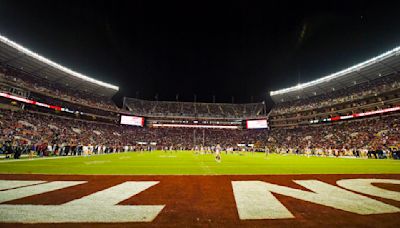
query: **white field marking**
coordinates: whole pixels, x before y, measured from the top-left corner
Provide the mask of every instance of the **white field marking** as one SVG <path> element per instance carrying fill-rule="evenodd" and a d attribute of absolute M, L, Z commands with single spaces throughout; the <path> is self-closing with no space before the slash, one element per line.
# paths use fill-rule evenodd
<path fill-rule="evenodd" d="M 110 162 L 112 162 L 107 160 L 107 161 L 102 160 L 104 161 L 88 161 L 83 163 L 86 165 L 98 164 L 102 164 Z"/>
<path fill-rule="evenodd" d="M 233 192 L 240 220 L 253 219 L 279 219 L 294 218 L 291 212 L 275 198 L 272 193 L 266 190 L 265 186 L 258 181 L 232 181 Z"/>
<path fill-rule="evenodd" d="M 55 181 L 53 182 L 45 183 L 37 185 L 23 187 L 15 189 L 12 189 L 4 191 L 0 191 L 0 203 L 22 198 L 39 194 L 56 190 L 81 184 L 86 183 L 86 181 Z"/>
<path fill-rule="evenodd" d="M 46 181 L 36 181 L 18 180 L 0 180 L 0 190 L 4 190 L 9 189 L 22 187 L 30 185 L 41 184 L 39 183 L 43 183 Z"/>
<path fill-rule="evenodd" d="M 175 158 L 178 156 L 172 155 L 161 155 L 158 157 L 163 158 Z"/>
<path fill-rule="evenodd" d="M 18 162 L 31 161 L 50 160 L 56 159 L 73 158 L 84 157 L 89 158 L 93 156 L 97 156 L 108 155 L 110 154 L 93 154 L 89 156 L 77 155 L 62 156 L 44 157 L 37 157 L 30 159 L 10 159 L 0 160 L 0 164 L 1 163 Z"/>
<path fill-rule="evenodd" d="M 130 206 L 120 205 L 99 207 L 95 205 L 85 205 L 85 207 L 79 206 L 68 206 L 60 205 L 56 206 L 52 205 L 0 205 L 0 222 L 19 223 L 113 223 L 136 222 L 151 222 L 161 211 L 164 207 L 163 205 L 145 206 L 146 205 L 136 206 Z"/>
<path fill-rule="evenodd" d="M 27 154 L 23 154 L 19 157 L 22 158 L 27 158 L 30 156 Z M 7 155 L 0 155 L 0 159 L 5 159 Z"/>
<path fill-rule="evenodd" d="M 92 194 L 79 199 L 74 200 L 63 205 L 91 205 L 95 204 L 99 206 L 112 206 L 122 201 L 132 197 L 149 188 L 159 183 L 159 181 L 129 181 L 109 188 Z"/>
<path fill-rule="evenodd" d="M 0 205 L 0 221 L 5 222 L 30 223 L 67 223 L 100 222 L 104 223 L 127 222 L 151 222 L 161 211 L 166 205 L 114 205 L 137 194 L 159 183 L 158 181 L 130 181 L 95 193 L 73 201 L 60 205 L 8 205 L 6 204 Z"/>
<path fill-rule="evenodd" d="M 33 161 L 47 160 L 58 159 L 68 158 L 77 157 L 75 156 L 58 156 L 56 157 L 44 157 L 40 158 L 24 159 L 14 159 L 0 160 L 0 163 L 5 163 L 16 162 Z"/>
<path fill-rule="evenodd" d="M 201 169 L 206 172 L 205 175 L 212 174 L 213 174 L 213 173 L 208 165 L 205 164 L 203 160 L 200 160 L 200 163 L 200 165 L 199 163 Z M 197 160 L 199 160 L 199 159 L 196 155 L 195 158 Z"/>
<path fill-rule="evenodd" d="M 238 190 L 241 195 L 246 194 L 250 195 L 246 197 L 242 196 L 236 202 L 240 219 L 274 219 L 272 215 L 277 214 L 277 219 L 284 218 L 285 213 L 288 219 L 294 217 L 286 211 L 288 210 L 274 197 L 270 197 L 271 192 L 318 204 L 362 215 L 374 214 L 393 213 L 400 212 L 399 208 L 381 202 L 340 188 L 317 180 L 298 180 L 294 182 L 304 187 L 309 189 L 314 192 L 300 190 L 260 181 L 233 181 L 232 184 L 237 191 L 234 191 L 234 195 Z M 250 188 L 240 189 L 241 187 L 246 186 L 247 183 L 253 188 L 259 189 L 254 193 Z M 253 207 L 258 207 L 268 211 L 264 212 L 254 212 Z M 268 202 L 265 200 L 261 201 L 253 200 L 252 197 L 259 199 L 266 197 L 268 198 Z M 253 216 L 252 213 L 258 213 L 259 216 Z M 272 204 L 272 206 L 266 206 L 265 203 Z M 247 198 L 249 202 L 245 202 Z"/>
<path fill-rule="evenodd" d="M 400 192 L 383 189 L 372 185 L 372 183 L 379 183 L 396 184 L 400 184 L 400 180 L 392 179 L 343 179 L 343 180 L 336 181 L 338 185 L 344 188 L 365 194 L 379 197 L 393 200 L 400 201 Z"/>

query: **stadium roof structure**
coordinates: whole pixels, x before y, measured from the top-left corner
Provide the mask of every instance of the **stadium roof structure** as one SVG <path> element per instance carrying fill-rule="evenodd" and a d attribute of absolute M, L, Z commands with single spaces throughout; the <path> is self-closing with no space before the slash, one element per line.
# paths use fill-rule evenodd
<path fill-rule="evenodd" d="M 306 83 L 302 83 L 295 86 L 270 92 L 270 95 L 274 102 L 278 103 L 288 101 L 290 101 L 322 94 L 337 90 L 349 88 L 349 87 L 389 75 L 400 72 L 400 46 L 380 55 L 348 68 L 340 71 L 315 80 Z"/>
<path fill-rule="evenodd" d="M 73 88 L 73 89 L 97 95 L 110 97 L 116 93 L 119 89 L 117 86 L 101 81 L 77 72 L 52 61 L 16 43 L 1 35 L 0 36 L 0 64 L 8 66 L 22 71 L 33 76 L 49 81 L 49 82 L 64 85 L 68 88 Z"/>

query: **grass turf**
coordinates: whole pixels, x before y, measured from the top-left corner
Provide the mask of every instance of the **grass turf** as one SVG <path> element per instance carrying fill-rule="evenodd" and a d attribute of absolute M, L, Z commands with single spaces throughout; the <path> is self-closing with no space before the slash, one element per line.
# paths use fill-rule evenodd
<path fill-rule="evenodd" d="M 26 159 L 14 162 L 4 160 L 0 162 L 0 173 L 49 174 L 161 174 L 193 175 L 196 174 L 204 175 L 225 174 L 388 174 L 392 173 L 396 174 L 400 174 L 400 161 L 389 159 L 380 160 L 370 159 L 350 159 L 342 158 L 310 157 L 291 155 L 283 155 L 271 154 L 267 157 L 262 153 L 246 153 L 243 155 L 234 154 L 222 155 L 222 162 L 218 164 L 215 160 L 213 155 L 196 155 L 189 151 L 183 152 L 166 152 L 157 151 L 153 152 L 130 152 L 115 154 L 99 155 L 83 157 L 64 157 L 53 159 Z"/>

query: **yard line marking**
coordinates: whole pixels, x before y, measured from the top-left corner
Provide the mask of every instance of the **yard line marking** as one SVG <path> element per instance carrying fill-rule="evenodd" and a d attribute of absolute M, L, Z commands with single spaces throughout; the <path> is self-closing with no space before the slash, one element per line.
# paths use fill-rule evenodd
<path fill-rule="evenodd" d="M 199 164 L 202 170 L 204 170 L 206 173 L 203 175 L 213 174 L 213 173 L 208 165 L 205 164 L 203 160 L 200 160 Z M 199 159 L 196 155 L 195 158 L 198 162 L 199 160 Z"/>
<path fill-rule="evenodd" d="M 110 154 L 93 154 L 89 156 L 79 155 L 74 155 L 62 156 L 44 157 L 38 157 L 30 159 L 14 159 L 0 160 L 0 163 L 17 162 L 30 161 L 47 160 L 57 159 L 70 158 L 75 158 L 82 157 L 89 158 L 93 156 L 97 156 L 108 155 L 114 154 L 116 153 L 112 153 Z"/>
<path fill-rule="evenodd" d="M 16 159 L 4 160 L 0 160 L 0 163 L 18 162 L 28 161 L 32 161 L 49 160 L 56 159 L 69 158 L 76 157 L 74 156 L 61 156 L 57 157 L 45 157 L 41 158 L 25 159 Z"/>

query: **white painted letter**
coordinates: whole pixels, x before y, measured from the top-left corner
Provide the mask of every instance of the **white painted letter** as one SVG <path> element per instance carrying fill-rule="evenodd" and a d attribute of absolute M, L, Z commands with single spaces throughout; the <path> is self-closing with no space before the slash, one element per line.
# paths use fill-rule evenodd
<path fill-rule="evenodd" d="M 337 184 L 342 187 L 351 190 L 359 192 L 365 194 L 379 197 L 393 200 L 400 201 L 400 192 L 393 191 L 380 188 L 373 185 L 371 184 L 374 183 L 379 183 L 396 184 L 400 184 L 400 180 L 392 179 L 343 179 L 345 180 L 341 180 L 337 181 Z"/>
<path fill-rule="evenodd" d="M 304 187 L 309 189 L 314 192 L 300 190 L 260 181 L 232 181 L 233 191 L 237 206 L 240 219 L 270 219 L 291 218 L 294 216 L 270 193 L 276 193 L 314 203 L 346 211 L 364 215 L 369 214 L 391 213 L 400 212 L 398 208 L 378 201 L 340 188 L 317 180 L 299 180 L 294 182 Z"/>
<path fill-rule="evenodd" d="M 99 222 L 151 222 L 161 211 L 165 205 L 114 205 L 137 194 L 159 183 L 158 181 L 129 181 L 92 194 L 76 200 L 60 205 L 18 205 L 0 204 L 0 221 L 6 222 L 29 223 L 66 223 Z"/>
<path fill-rule="evenodd" d="M 294 218 L 291 212 L 283 205 L 273 195 L 266 187 L 265 183 L 260 181 L 232 181 L 233 192 L 236 204 L 238 210 L 239 218 L 243 220 L 248 219 L 279 219 Z"/>
<path fill-rule="evenodd" d="M 8 189 L 17 188 L 25 186 L 38 184 L 46 182 L 44 181 L 38 181 L 20 180 L 0 180 L 0 190 L 4 190 Z"/>
<path fill-rule="evenodd" d="M 51 182 L 35 185 L 29 186 L 13 189 L 6 190 L 4 191 L 0 191 L 0 203 L 22 198 L 35 195 L 57 190 L 68 187 L 74 186 L 80 184 L 87 182 L 85 181 L 53 181 L 55 182 Z"/>

